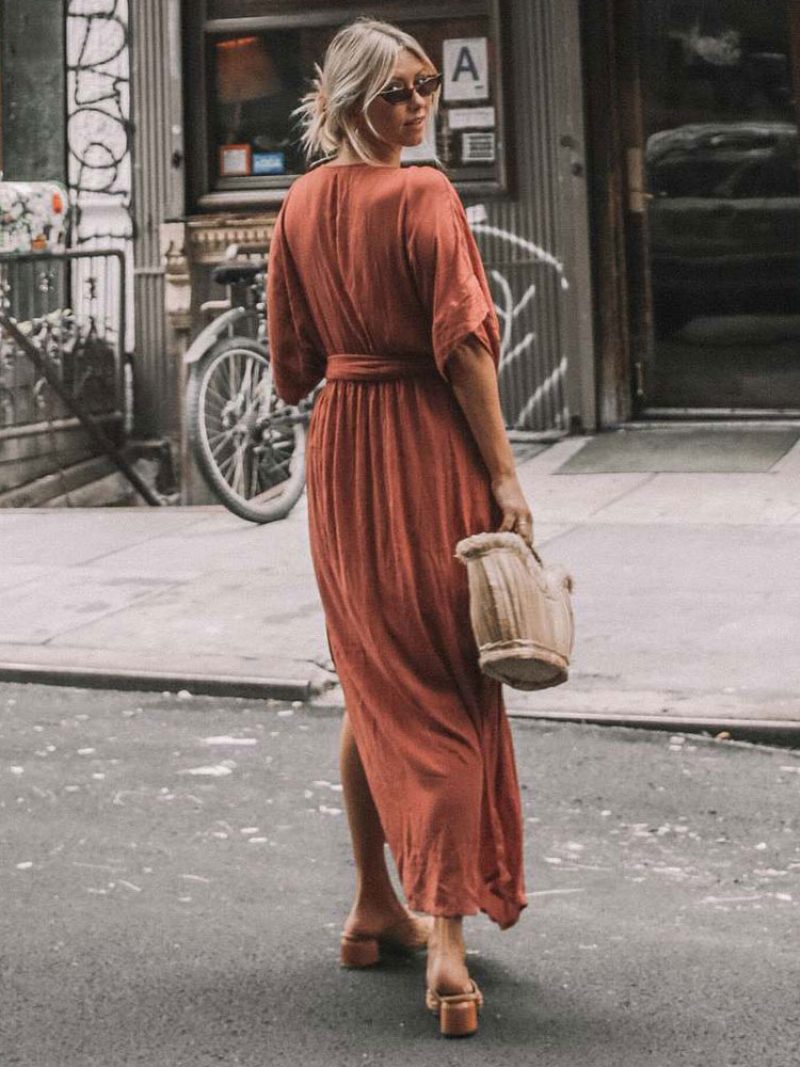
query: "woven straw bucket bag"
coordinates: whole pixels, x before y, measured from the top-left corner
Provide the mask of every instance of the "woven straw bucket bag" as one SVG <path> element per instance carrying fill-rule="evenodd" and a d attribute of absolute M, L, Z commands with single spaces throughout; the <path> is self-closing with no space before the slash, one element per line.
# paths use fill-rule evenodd
<path fill-rule="evenodd" d="M 574 620 L 571 602 L 572 578 L 562 566 L 544 564 L 536 551 L 528 546 L 518 534 L 510 532 L 476 534 L 458 542 L 455 556 L 467 566 L 471 624 L 479 651 L 479 664 L 484 673 L 514 688 L 532 690 L 555 686 L 567 680 L 574 639 Z"/>

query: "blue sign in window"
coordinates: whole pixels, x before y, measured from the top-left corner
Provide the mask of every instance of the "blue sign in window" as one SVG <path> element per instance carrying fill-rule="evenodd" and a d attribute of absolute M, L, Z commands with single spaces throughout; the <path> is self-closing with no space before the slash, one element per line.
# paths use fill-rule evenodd
<path fill-rule="evenodd" d="M 252 154 L 252 175 L 284 174 L 286 169 L 285 158 L 285 153 L 280 151 L 261 152 L 257 151 Z"/>

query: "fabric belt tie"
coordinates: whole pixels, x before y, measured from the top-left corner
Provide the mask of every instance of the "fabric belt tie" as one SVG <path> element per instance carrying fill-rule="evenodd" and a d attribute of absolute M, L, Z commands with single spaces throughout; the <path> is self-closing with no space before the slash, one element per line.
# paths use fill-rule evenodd
<path fill-rule="evenodd" d="M 355 353 L 337 353 L 327 357 L 325 376 L 327 381 L 344 380 L 370 382 L 378 382 L 410 377 L 429 376 L 440 376 L 432 355 L 425 354 L 417 356 L 379 356 Z"/>

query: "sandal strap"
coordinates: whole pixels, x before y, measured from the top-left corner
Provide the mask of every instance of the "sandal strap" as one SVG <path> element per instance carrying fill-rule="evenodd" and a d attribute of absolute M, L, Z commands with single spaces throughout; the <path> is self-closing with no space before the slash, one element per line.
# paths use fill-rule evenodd
<path fill-rule="evenodd" d="M 452 1004 L 477 1002 L 479 1009 L 483 1003 L 483 995 L 474 980 L 471 980 L 472 987 L 471 991 L 445 995 L 439 993 L 435 990 L 428 988 L 426 992 L 426 999 L 429 1008 L 433 1011 L 438 1011 L 441 1005 L 445 1003 Z"/>

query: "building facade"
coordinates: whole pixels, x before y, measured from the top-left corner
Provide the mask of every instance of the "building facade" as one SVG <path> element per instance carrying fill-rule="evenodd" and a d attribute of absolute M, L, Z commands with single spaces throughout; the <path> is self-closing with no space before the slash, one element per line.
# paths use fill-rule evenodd
<path fill-rule="evenodd" d="M 141 436 L 174 436 L 181 431 L 180 354 L 202 325 L 200 303 L 215 295 L 209 269 L 234 241 L 267 247 L 275 215 L 291 182 L 304 169 L 290 115 L 333 33 L 357 13 L 386 18 L 417 36 L 446 75 L 434 146 L 470 213 L 503 328 L 502 401 L 508 427 L 531 432 L 593 431 L 641 418 L 794 415 L 800 413 L 800 206 L 797 123 L 800 77 L 800 1 L 678 0 L 444 0 L 440 3 L 330 0 L 46 0 L 31 6 L 3 2 L 3 136 L 7 177 L 66 177 L 82 204 L 83 239 L 108 233 L 130 242 L 135 333 L 136 429 Z M 49 57 L 62 48 L 65 77 L 36 82 L 29 24 L 27 52 L 11 48 L 33 6 L 47 27 Z M 25 133 L 44 119 L 35 102 L 44 94 L 68 116 L 46 143 Z M 8 80 L 29 76 L 31 93 L 8 92 Z"/>
<path fill-rule="evenodd" d="M 510 4 L 497 0 L 461 0 L 433 6 L 419 2 L 363 4 L 357 11 L 397 23 L 418 38 L 445 75 L 434 143 L 405 156 L 409 163 L 426 161 L 434 148 L 467 205 L 493 289 L 504 336 L 499 388 L 508 425 L 519 430 L 565 432 L 575 425 L 594 427 L 592 340 L 585 168 L 581 155 L 583 138 L 578 6 L 570 0 Z M 290 115 L 332 36 L 355 12 L 351 4 L 206 0 L 183 6 L 181 28 L 185 115 L 185 222 L 182 236 L 175 226 L 167 228 L 173 254 L 182 240 L 195 303 L 209 292 L 191 268 L 219 256 L 226 245 L 237 238 L 267 241 L 273 219 L 294 177 L 305 169 Z"/>

